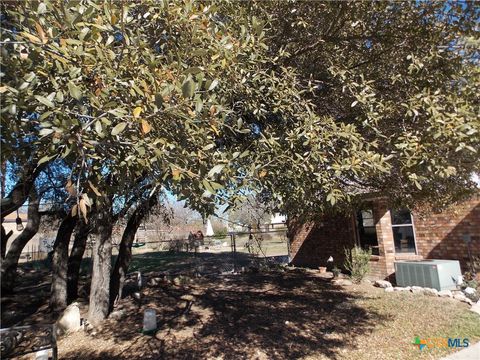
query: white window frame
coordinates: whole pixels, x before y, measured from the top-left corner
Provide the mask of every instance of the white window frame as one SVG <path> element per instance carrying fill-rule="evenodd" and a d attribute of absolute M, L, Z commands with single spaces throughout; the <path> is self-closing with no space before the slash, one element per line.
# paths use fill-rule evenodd
<path fill-rule="evenodd" d="M 410 255 L 415 254 L 413 255 L 418 255 L 417 247 L 416 242 L 416 232 L 414 222 L 413 214 L 411 210 L 407 209 L 410 215 L 411 220 L 411 224 L 393 224 L 392 219 L 393 221 L 393 211 L 396 209 L 390 209 L 390 214 L 392 231 L 392 235 L 394 242 L 394 248 L 395 254 L 402 255 Z M 406 226 L 411 226 L 412 228 L 414 240 L 414 245 L 415 251 L 414 253 L 410 252 L 402 253 L 398 253 L 396 252 L 395 239 L 393 233 L 393 228 L 396 227 L 404 227 Z M 400 210 L 402 209 L 398 209 L 396 210 Z"/>

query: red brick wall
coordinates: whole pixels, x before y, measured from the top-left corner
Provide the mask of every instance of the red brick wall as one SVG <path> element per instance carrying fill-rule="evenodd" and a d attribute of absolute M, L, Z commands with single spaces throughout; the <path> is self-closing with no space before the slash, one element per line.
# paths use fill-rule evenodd
<path fill-rule="evenodd" d="M 289 225 L 290 251 L 291 249 L 292 263 L 296 266 L 315 267 L 322 266 L 326 266 L 327 259 L 331 256 L 334 258 L 334 264 L 339 267 L 343 264 L 345 247 L 351 248 L 354 243 L 354 232 L 353 217 L 346 215 L 326 215 L 319 218 L 315 223 L 311 222 L 306 224 L 293 225 L 291 221 Z"/>
<path fill-rule="evenodd" d="M 379 246 L 379 256 L 372 256 L 370 278 L 387 278 L 394 273 L 394 260 L 405 259 L 438 258 L 459 260 L 465 271 L 468 258 L 467 244 L 463 241 L 463 234 L 469 234 L 472 240 L 470 247 L 472 255 L 480 256 L 480 194 L 465 202 L 452 207 L 440 213 L 413 213 L 417 250 L 418 256 L 401 254 L 395 254 L 390 215 L 386 203 L 381 200 L 375 201 L 373 208 Z M 332 255 L 336 266 L 341 267 L 344 260 L 344 248 L 351 248 L 355 243 L 355 232 L 354 217 L 346 215 L 326 215 L 321 217 L 314 223 L 299 225 L 289 224 L 289 235 L 291 247 L 292 263 L 297 266 L 317 267 L 326 265 L 326 260 Z"/>
<path fill-rule="evenodd" d="M 480 195 L 471 198 L 471 199 L 460 204 L 455 205 L 439 213 L 414 213 L 413 219 L 414 223 L 416 239 L 417 253 L 425 258 L 452 259 L 459 260 L 466 271 L 466 265 L 469 257 L 467 245 L 463 239 L 463 235 L 467 234 L 471 236 L 470 250 L 472 255 L 480 256 Z"/>

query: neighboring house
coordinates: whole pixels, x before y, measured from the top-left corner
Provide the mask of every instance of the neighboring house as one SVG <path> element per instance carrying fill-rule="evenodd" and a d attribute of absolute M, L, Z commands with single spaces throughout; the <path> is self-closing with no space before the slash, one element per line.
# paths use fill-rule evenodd
<path fill-rule="evenodd" d="M 287 219 L 285 215 L 282 215 L 277 213 L 271 216 L 270 224 L 266 224 L 270 229 L 283 228 L 286 226 L 286 221 Z"/>
<path fill-rule="evenodd" d="M 379 198 L 371 199 L 357 214 L 319 216 L 317 221 L 306 224 L 289 224 L 289 234 L 292 264 L 298 266 L 314 267 L 325 266 L 328 258 L 333 255 L 335 265 L 341 267 L 344 260 L 344 248 L 352 248 L 355 244 L 372 249 L 370 278 L 390 278 L 394 272 L 394 262 L 398 260 L 443 259 L 459 260 L 464 271 L 470 270 L 467 266 L 473 255 L 480 258 L 480 193 L 441 212 L 422 213 L 405 209 L 388 209 L 385 199 Z"/>

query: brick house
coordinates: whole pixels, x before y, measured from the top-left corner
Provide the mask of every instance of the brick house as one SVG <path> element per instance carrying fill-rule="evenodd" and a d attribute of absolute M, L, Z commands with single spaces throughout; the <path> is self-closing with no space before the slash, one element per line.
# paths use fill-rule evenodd
<path fill-rule="evenodd" d="M 375 198 L 368 201 L 357 213 L 318 216 L 318 220 L 303 224 L 289 224 L 289 234 L 291 263 L 296 266 L 314 267 L 325 266 L 328 258 L 332 255 L 335 264 L 339 267 L 344 263 L 344 248 L 350 248 L 355 244 L 372 249 L 370 278 L 390 278 L 394 273 L 394 262 L 398 260 L 427 259 L 450 259 L 459 260 L 464 271 L 468 269 L 468 263 L 473 256 L 480 257 L 480 193 L 467 200 L 440 212 L 422 213 L 405 209 L 389 209 L 384 198 Z"/>

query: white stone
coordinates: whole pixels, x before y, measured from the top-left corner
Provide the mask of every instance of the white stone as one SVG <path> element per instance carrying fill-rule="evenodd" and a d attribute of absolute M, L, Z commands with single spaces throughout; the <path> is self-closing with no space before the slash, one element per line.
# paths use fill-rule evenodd
<path fill-rule="evenodd" d="M 389 281 L 383 280 L 376 280 L 374 284 L 376 286 L 382 288 L 387 288 L 392 287 L 392 285 Z"/>
<path fill-rule="evenodd" d="M 431 296 L 438 296 L 438 290 L 431 288 L 424 288 L 423 291 L 424 295 Z"/>
<path fill-rule="evenodd" d="M 469 299 L 464 295 L 462 294 L 457 294 L 453 296 L 453 298 L 461 301 L 466 303 L 470 305 L 473 305 L 473 301 Z"/>
<path fill-rule="evenodd" d="M 442 290 L 438 292 L 438 295 L 441 297 L 447 297 L 452 298 L 453 296 L 452 292 L 449 290 Z"/>
<path fill-rule="evenodd" d="M 423 293 L 423 288 L 418 286 L 412 286 L 411 288 L 411 292 L 416 293 Z"/>
<path fill-rule="evenodd" d="M 69 332 L 73 332 L 79 330 L 81 326 L 80 315 L 80 310 L 78 306 L 78 303 L 74 302 L 68 306 L 60 317 L 57 321 L 57 332 L 61 335 Z"/>
<path fill-rule="evenodd" d="M 397 292 L 408 291 L 410 291 L 410 287 L 394 287 L 393 290 Z"/>
<path fill-rule="evenodd" d="M 472 295 L 476 293 L 476 289 L 475 289 L 471 287 L 467 287 L 462 291 L 466 294 Z"/>
<path fill-rule="evenodd" d="M 392 287 L 388 287 L 384 288 L 385 292 L 394 292 L 394 288 Z"/>

